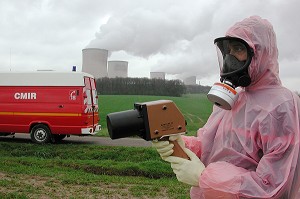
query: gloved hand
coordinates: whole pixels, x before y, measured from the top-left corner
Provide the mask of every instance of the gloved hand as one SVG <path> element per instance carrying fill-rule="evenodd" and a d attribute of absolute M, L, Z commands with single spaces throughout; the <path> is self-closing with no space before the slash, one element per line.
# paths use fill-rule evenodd
<path fill-rule="evenodd" d="M 174 173 L 175 173 L 178 180 L 178 181 L 194 186 L 199 186 L 199 178 L 205 167 L 204 165 L 197 156 L 193 152 L 186 148 L 184 150 L 186 154 L 190 157 L 190 160 L 188 160 L 181 158 L 173 156 L 168 156 L 170 157 L 165 158 L 165 161 L 170 162 Z"/>
<path fill-rule="evenodd" d="M 183 150 L 185 147 L 185 142 L 183 140 L 181 135 L 179 134 L 175 134 L 177 135 L 173 135 L 169 136 L 169 140 L 172 141 L 177 141 L 178 143 L 181 147 Z"/>
<path fill-rule="evenodd" d="M 168 157 L 171 156 L 174 151 L 173 149 L 174 145 L 168 141 L 163 141 L 153 140 L 152 142 L 152 146 L 157 150 L 163 160 L 164 160 Z M 172 141 L 177 141 L 182 148 L 185 148 L 185 146 L 184 142 L 181 137 L 181 135 L 171 135 L 170 137 L 169 135 L 169 140 Z"/>
<path fill-rule="evenodd" d="M 160 155 L 163 160 L 168 157 L 172 154 L 174 150 L 173 149 L 174 145 L 172 144 L 168 141 L 162 141 L 154 140 L 152 141 L 152 145 L 155 149 L 156 148 L 157 151 Z"/>

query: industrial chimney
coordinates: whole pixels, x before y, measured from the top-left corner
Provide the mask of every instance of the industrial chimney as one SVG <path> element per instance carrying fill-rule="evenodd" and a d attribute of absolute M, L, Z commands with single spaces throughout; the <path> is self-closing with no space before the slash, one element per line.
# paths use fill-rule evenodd
<path fill-rule="evenodd" d="M 120 77 L 124 77 L 124 78 L 128 77 L 128 62 L 126 61 L 108 61 L 108 77 L 111 78 Z"/>

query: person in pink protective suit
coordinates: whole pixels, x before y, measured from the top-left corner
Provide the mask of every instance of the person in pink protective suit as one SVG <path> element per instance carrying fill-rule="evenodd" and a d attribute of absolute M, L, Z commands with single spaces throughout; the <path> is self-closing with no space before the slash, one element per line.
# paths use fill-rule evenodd
<path fill-rule="evenodd" d="M 205 125 L 197 131 L 197 137 L 180 135 L 170 136 L 170 140 L 177 140 L 180 145 L 191 159 L 189 160 L 172 156 L 173 150 L 173 145 L 167 141 L 153 141 L 153 145 L 164 160 L 170 162 L 171 166 L 179 181 L 192 185 L 190 193 L 191 198 L 199 198 L 212 199 L 257 198 L 296 199 L 300 184 L 299 151 L 299 137 L 300 131 L 299 122 L 300 118 L 299 113 L 300 108 L 299 97 L 292 92 L 282 86 L 279 77 L 278 54 L 275 34 L 272 26 L 268 21 L 257 16 L 253 16 L 233 25 L 227 32 L 226 36 L 215 40 L 216 47 L 220 56 L 221 78 L 222 83 L 231 87 L 234 92 L 236 87 L 242 88 L 236 93 L 237 98 L 231 107 L 225 109 L 218 103 L 213 107 L 213 111 Z"/>

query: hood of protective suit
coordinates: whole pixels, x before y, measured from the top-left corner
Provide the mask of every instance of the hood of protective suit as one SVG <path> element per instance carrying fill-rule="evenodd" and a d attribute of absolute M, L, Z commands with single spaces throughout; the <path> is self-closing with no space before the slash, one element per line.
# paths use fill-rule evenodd
<path fill-rule="evenodd" d="M 278 52 L 276 40 L 276 36 L 273 30 L 272 26 L 268 21 L 257 16 L 252 16 L 247 18 L 242 21 L 235 24 L 226 32 L 226 36 L 235 37 L 242 39 L 247 42 L 250 47 L 254 50 L 254 55 L 248 70 L 251 80 L 250 86 L 246 87 L 246 90 L 260 89 L 265 88 L 271 87 L 275 85 L 282 85 L 279 76 Z"/>

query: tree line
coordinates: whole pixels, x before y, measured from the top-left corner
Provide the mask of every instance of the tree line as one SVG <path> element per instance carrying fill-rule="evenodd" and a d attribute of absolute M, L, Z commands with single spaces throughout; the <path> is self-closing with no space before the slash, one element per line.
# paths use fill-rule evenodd
<path fill-rule="evenodd" d="M 96 84 L 99 94 L 110 95 L 144 95 L 167 96 L 172 96 L 179 97 L 187 93 L 207 93 L 211 87 L 206 87 L 199 85 L 186 86 L 182 81 L 178 80 L 151 79 L 147 78 L 123 78 L 119 77 L 113 78 L 103 77 L 105 78 L 99 78 L 96 80 Z"/>

